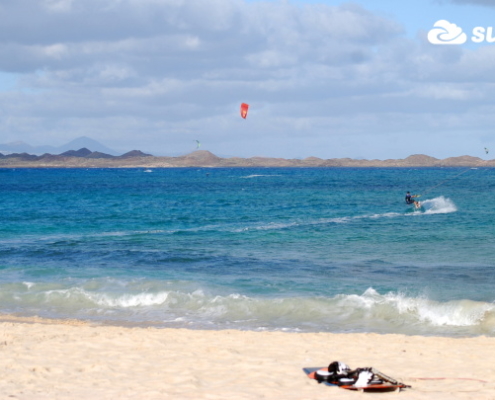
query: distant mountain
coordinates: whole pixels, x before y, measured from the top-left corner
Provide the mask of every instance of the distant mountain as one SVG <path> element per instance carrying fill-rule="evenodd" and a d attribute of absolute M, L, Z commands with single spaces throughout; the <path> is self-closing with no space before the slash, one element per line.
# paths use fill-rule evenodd
<path fill-rule="evenodd" d="M 84 148 L 88 149 L 92 152 L 99 152 L 116 156 L 120 154 L 117 152 L 86 136 L 77 138 L 66 144 L 58 147 L 46 145 L 38 146 L 32 146 L 22 141 L 10 142 L 11 143 L 0 144 L 0 153 L 6 154 L 11 153 L 26 153 L 38 155 L 41 155 L 45 153 L 58 154 L 75 149 L 79 149 Z"/>
<path fill-rule="evenodd" d="M 483 160 L 477 157 L 468 156 L 450 157 L 443 160 L 420 154 L 413 155 L 404 159 L 370 160 L 363 159 L 357 160 L 348 158 L 332 159 L 322 159 L 314 157 L 310 157 L 303 159 L 290 159 L 261 157 L 241 158 L 237 157 L 225 158 L 219 157 L 208 151 L 203 150 L 177 157 L 156 157 L 134 150 L 120 156 L 112 156 L 99 152 L 92 152 L 86 148 L 68 152 L 70 156 L 45 154 L 41 156 L 36 156 L 25 153 L 21 153 L 5 155 L 0 154 L 0 168 L 131 168 L 176 168 L 187 167 L 210 168 L 257 167 L 302 167 L 343 168 L 347 167 L 358 168 L 400 168 L 423 167 L 491 167 L 495 167 L 495 159 L 489 160 Z"/>
<path fill-rule="evenodd" d="M 83 157 L 90 158 L 101 158 L 99 159 L 108 158 L 113 158 L 117 156 L 115 156 L 104 153 L 96 151 L 94 152 L 93 152 Z M 121 157 L 123 156 L 118 156 Z"/>
<path fill-rule="evenodd" d="M 148 157 L 153 155 L 149 154 L 143 152 L 139 150 L 133 150 L 131 151 L 126 153 L 120 156 L 120 158 L 124 158 L 141 157 Z"/>
<path fill-rule="evenodd" d="M 139 150 L 133 150 L 124 154 L 119 156 L 115 156 L 97 151 L 93 152 L 87 148 L 82 148 L 78 150 L 70 150 L 60 154 L 60 156 L 74 157 L 93 158 L 123 158 L 146 157 L 151 157 L 151 154 L 147 154 Z"/>
<path fill-rule="evenodd" d="M 8 154 L 9 153 L 22 153 L 37 154 L 41 154 L 49 152 L 53 152 L 56 148 L 52 146 L 32 146 L 22 141 L 12 142 L 8 143 L 0 144 L 0 153 Z"/>
<path fill-rule="evenodd" d="M 11 153 L 7 155 L 0 153 L 0 159 L 16 159 L 19 161 L 29 161 L 56 162 L 58 161 L 63 162 L 67 160 L 67 158 L 94 159 L 121 159 L 123 160 L 128 159 L 150 157 L 154 157 L 150 154 L 143 153 L 139 150 L 134 150 L 119 156 L 115 156 L 96 151 L 94 152 L 86 148 L 82 148 L 78 150 L 69 150 L 60 154 L 45 153 L 42 155 L 37 155 L 29 154 L 25 152 L 21 153 Z"/>
<path fill-rule="evenodd" d="M 73 140 L 65 145 L 62 146 L 56 149 L 60 152 L 69 151 L 67 150 L 76 149 L 86 148 L 94 152 L 98 152 L 116 156 L 120 154 L 119 153 L 86 136 L 82 136 Z"/>
<path fill-rule="evenodd" d="M 60 154 L 61 156 L 84 157 L 88 156 L 88 155 L 92 154 L 91 150 L 88 149 L 84 147 L 80 149 L 76 151 L 77 150 L 69 150 L 64 152 Z"/>

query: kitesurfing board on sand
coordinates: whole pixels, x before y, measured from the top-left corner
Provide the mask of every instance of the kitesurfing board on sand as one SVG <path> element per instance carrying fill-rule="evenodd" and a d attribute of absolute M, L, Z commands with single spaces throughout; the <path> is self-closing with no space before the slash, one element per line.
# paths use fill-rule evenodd
<path fill-rule="evenodd" d="M 357 391 L 372 392 L 387 392 L 398 391 L 409 386 L 398 382 L 394 384 L 384 380 L 382 383 L 370 384 L 366 386 L 362 387 L 356 387 L 351 383 L 348 385 L 344 383 L 339 384 L 328 382 L 320 382 L 328 386 L 336 386 L 344 389 Z M 316 367 L 318 368 L 307 367 L 302 369 L 310 379 L 316 379 L 316 371 L 328 371 L 328 367 Z"/>

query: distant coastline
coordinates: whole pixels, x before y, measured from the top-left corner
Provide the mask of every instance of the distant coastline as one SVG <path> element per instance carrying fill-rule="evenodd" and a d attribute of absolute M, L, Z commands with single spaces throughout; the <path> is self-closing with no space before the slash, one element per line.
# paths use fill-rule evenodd
<path fill-rule="evenodd" d="M 361 167 L 480 167 L 495 167 L 495 159 L 487 160 L 470 156 L 462 156 L 439 159 L 425 155 L 412 155 L 403 159 L 370 160 L 362 159 L 341 158 L 323 159 L 315 157 L 310 157 L 303 159 L 292 159 L 261 157 L 253 157 L 247 158 L 233 157 L 225 158 L 219 157 L 208 151 L 204 150 L 195 151 L 186 155 L 175 157 L 158 157 L 135 150 L 119 156 L 114 156 L 98 152 L 92 152 L 84 147 L 76 151 L 72 150 L 58 155 L 46 154 L 39 156 L 32 155 L 25 153 L 18 153 L 6 155 L 0 153 L 0 168 L 138 168 L 170 168 L 193 167 L 215 168 L 230 167 Z"/>

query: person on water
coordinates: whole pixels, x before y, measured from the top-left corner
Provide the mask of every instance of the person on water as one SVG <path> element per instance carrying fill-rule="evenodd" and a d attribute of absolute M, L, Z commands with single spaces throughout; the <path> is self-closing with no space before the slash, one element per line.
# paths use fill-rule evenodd
<path fill-rule="evenodd" d="M 412 199 L 420 196 L 418 195 L 411 195 L 409 191 L 407 191 L 405 198 L 406 204 L 414 204 L 416 208 L 419 208 L 420 206 L 419 202 L 415 200 Z"/>

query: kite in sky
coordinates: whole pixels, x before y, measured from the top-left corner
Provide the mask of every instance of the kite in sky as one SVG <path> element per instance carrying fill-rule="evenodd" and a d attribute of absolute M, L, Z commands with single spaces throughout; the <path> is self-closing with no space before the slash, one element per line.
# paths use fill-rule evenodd
<path fill-rule="evenodd" d="M 201 143 L 197 140 L 195 140 L 197 144 L 197 149 L 199 149 L 201 145 Z"/>
<path fill-rule="evenodd" d="M 485 147 L 484 149 L 486 154 L 490 153 L 489 152 L 489 149 Z"/>
<path fill-rule="evenodd" d="M 249 105 L 245 103 L 242 103 L 240 107 L 240 113 L 242 118 L 246 119 L 248 111 Z"/>

